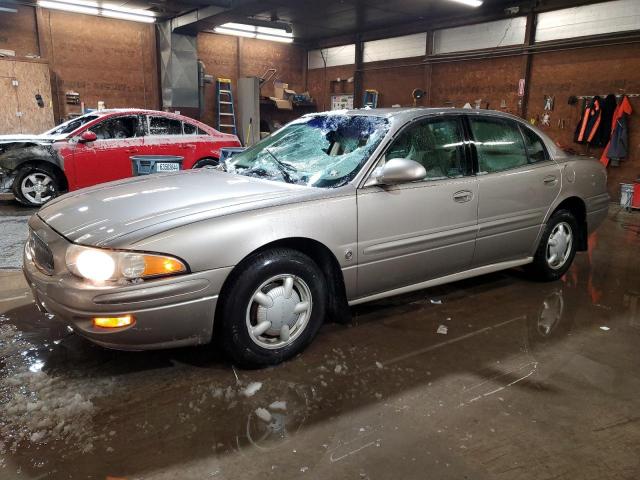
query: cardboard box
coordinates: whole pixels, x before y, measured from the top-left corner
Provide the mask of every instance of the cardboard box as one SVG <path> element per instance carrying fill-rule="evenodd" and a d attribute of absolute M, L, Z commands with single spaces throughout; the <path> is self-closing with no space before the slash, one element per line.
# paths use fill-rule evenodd
<path fill-rule="evenodd" d="M 288 88 L 288 84 L 277 80 L 274 84 L 274 97 L 281 100 L 288 100 L 292 98 L 296 93 L 295 91 Z"/>
<path fill-rule="evenodd" d="M 274 97 L 277 99 L 284 99 L 284 93 L 285 89 L 288 89 L 288 84 L 281 81 L 275 81 L 274 84 Z"/>
<path fill-rule="evenodd" d="M 292 99 L 282 99 L 274 97 L 268 97 L 275 103 L 277 108 L 279 109 L 286 110 L 293 110 L 293 104 L 291 100 Z"/>

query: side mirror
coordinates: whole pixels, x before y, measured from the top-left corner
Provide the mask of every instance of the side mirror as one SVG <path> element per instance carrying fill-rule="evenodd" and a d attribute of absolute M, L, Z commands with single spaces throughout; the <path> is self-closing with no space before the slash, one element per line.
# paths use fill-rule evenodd
<path fill-rule="evenodd" d="M 426 177 L 426 172 L 425 167 L 413 160 L 407 159 L 395 158 L 386 162 L 384 166 L 380 167 L 374 171 L 372 177 L 373 183 L 366 182 L 367 184 L 382 185 L 391 185 L 411 182 L 421 180 Z"/>
<path fill-rule="evenodd" d="M 85 143 L 92 142 L 97 140 L 97 135 L 93 132 L 89 130 L 85 130 L 81 135 L 79 141 L 79 143 Z"/>

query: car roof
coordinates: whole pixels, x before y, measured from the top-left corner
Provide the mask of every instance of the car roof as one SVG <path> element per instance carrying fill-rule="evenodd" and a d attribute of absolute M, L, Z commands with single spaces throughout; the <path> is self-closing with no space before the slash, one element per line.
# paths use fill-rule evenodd
<path fill-rule="evenodd" d="M 109 108 L 111 109 L 95 110 L 89 113 L 94 114 L 101 116 L 106 115 L 129 113 L 150 113 L 177 116 L 183 116 L 172 112 L 159 111 L 150 109 L 132 108 Z"/>
<path fill-rule="evenodd" d="M 183 121 L 188 121 L 194 123 L 200 127 L 204 127 L 205 130 L 215 130 L 214 128 L 196 119 L 172 112 L 161 111 L 148 109 L 134 108 L 112 108 L 110 109 L 98 110 L 88 113 L 96 115 L 99 117 L 120 115 L 125 114 L 150 114 L 166 116 Z"/>
<path fill-rule="evenodd" d="M 326 114 L 340 114 L 358 116 L 374 116 L 382 118 L 394 119 L 401 124 L 429 115 L 460 114 L 491 117 L 496 117 L 508 119 L 522 124 L 535 131 L 544 141 L 548 149 L 554 158 L 566 157 L 566 155 L 547 134 L 529 123 L 524 119 L 515 115 L 500 111 L 484 109 L 454 108 L 448 107 L 396 107 L 392 108 L 368 108 L 345 110 L 331 111 L 318 114 L 310 113 L 304 117 Z"/>
<path fill-rule="evenodd" d="M 517 120 L 522 122 L 523 119 L 514 115 L 500 111 L 495 110 L 441 107 L 396 107 L 392 108 L 368 108 L 323 112 L 327 114 L 338 113 L 349 115 L 365 115 L 389 118 L 396 118 L 402 120 L 409 120 L 431 114 L 449 114 L 453 113 L 460 114 L 474 115 L 497 116 Z"/>

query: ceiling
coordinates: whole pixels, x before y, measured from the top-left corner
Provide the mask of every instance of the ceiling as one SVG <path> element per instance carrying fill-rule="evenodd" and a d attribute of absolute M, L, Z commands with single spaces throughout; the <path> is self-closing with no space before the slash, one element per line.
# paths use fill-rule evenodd
<path fill-rule="evenodd" d="M 124 6 L 148 9 L 158 13 L 162 18 L 170 18 L 212 5 L 225 7 L 224 13 L 199 21 L 198 30 L 209 29 L 217 25 L 230 21 L 250 23 L 250 18 L 258 18 L 264 20 L 276 19 L 292 24 L 295 39 L 302 42 L 311 42 L 334 37 L 347 36 L 362 32 L 391 27 L 396 27 L 409 23 L 430 23 L 453 17 L 458 18 L 480 17 L 501 11 L 508 6 L 521 4 L 524 0 L 484 0 L 484 4 L 477 9 L 449 0 L 209 0 L 135 0 L 117 2 Z"/>
<path fill-rule="evenodd" d="M 486 0 L 482 7 L 474 8 L 447 0 L 298 0 L 291 1 L 281 0 L 271 0 L 263 3 L 272 5 L 270 9 L 265 9 L 259 16 L 276 16 L 281 20 L 292 24 L 295 37 L 304 40 L 313 40 L 347 35 L 416 22 L 429 22 L 464 15 L 472 16 L 480 15 L 506 4 L 513 4 L 516 0 Z"/>

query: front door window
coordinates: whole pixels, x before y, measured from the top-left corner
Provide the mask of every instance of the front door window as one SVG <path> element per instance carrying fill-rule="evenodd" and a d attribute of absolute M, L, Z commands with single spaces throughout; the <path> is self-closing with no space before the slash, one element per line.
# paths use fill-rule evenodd
<path fill-rule="evenodd" d="M 402 158 L 414 160 L 424 166 L 427 173 L 425 180 L 434 180 L 461 177 L 470 174 L 470 169 L 466 160 L 461 128 L 458 118 L 453 117 L 449 118 L 433 119 L 421 121 L 405 129 L 391 145 L 385 156 L 386 161 L 396 158 Z"/>

